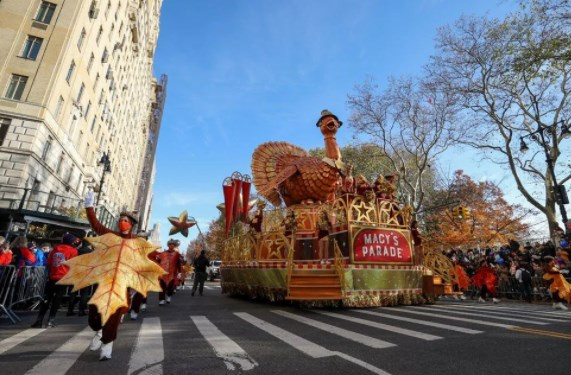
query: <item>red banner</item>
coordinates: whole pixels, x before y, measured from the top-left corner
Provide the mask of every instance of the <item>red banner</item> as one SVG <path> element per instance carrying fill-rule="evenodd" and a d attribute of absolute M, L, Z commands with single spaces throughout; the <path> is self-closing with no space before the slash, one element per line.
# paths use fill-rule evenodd
<path fill-rule="evenodd" d="M 243 199 L 242 206 L 243 204 L 241 211 L 242 209 L 243 219 L 245 221 L 247 221 L 248 213 L 249 209 L 250 209 L 249 205 L 250 191 L 251 187 L 251 183 L 243 180 L 242 185 L 242 201 Z"/>
<path fill-rule="evenodd" d="M 412 253 L 410 244 L 404 234 L 396 230 L 382 229 L 371 229 L 361 229 L 354 238 L 353 246 L 354 258 L 355 262 L 391 263 L 404 263 L 408 264 L 412 263 Z"/>
<path fill-rule="evenodd" d="M 229 229 L 232 221 L 232 217 L 234 204 L 235 188 L 235 184 L 229 185 L 223 185 L 223 189 L 225 209 L 225 217 L 226 221 L 225 225 L 226 232 L 226 236 L 228 236 Z"/>
<path fill-rule="evenodd" d="M 241 213 L 242 207 L 241 208 L 242 186 L 242 180 L 232 178 L 232 182 L 235 189 L 234 192 L 233 220 L 237 222 L 239 218 Z"/>

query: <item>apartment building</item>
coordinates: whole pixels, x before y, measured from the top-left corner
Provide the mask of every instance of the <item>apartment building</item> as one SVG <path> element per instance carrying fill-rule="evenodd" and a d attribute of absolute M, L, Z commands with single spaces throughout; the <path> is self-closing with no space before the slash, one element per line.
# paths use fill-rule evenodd
<path fill-rule="evenodd" d="M 37 222 L 48 223 L 55 219 L 45 215 L 55 215 L 81 222 L 81 200 L 88 188 L 93 187 L 100 196 L 99 201 L 111 217 L 123 209 L 138 209 L 141 182 L 148 184 L 153 173 L 144 173 L 149 136 L 156 127 L 157 80 L 152 76 L 154 55 L 158 37 L 161 0 L 0 0 L 0 231 L 9 231 L 14 220 L 28 224 Z M 103 154 L 108 156 L 109 163 L 105 166 L 100 164 Z M 16 210 L 25 211 L 26 215 L 17 215 Z M 100 186 L 104 172 L 104 187 Z"/>

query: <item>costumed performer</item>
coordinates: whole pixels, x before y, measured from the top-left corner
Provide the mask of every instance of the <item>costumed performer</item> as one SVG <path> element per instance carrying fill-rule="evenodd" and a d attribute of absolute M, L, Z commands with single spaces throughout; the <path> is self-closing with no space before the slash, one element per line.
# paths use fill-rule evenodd
<path fill-rule="evenodd" d="M 565 299 L 569 305 L 571 302 L 571 285 L 564 278 L 563 274 L 569 271 L 565 269 L 561 269 L 555 258 L 551 256 L 547 256 L 543 258 L 545 262 L 543 279 L 549 282 L 549 291 L 552 297 L 553 303 L 553 308 L 556 309 L 567 310 L 568 308 L 562 303 Z"/>
<path fill-rule="evenodd" d="M 461 300 L 465 300 L 466 298 L 463 293 L 469 288 L 471 281 L 466 272 L 461 264 L 461 262 L 458 258 L 455 262 L 454 269 L 456 275 L 456 279 L 454 281 L 455 285 L 462 294 L 460 297 Z"/>
<path fill-rule="evenodd" d="M 498 303 L 501 301 L 496 298 L 496 291 L 497 277 L 492 267 L 490 267 L 486 259 L 482 259 L 480 262 L 480 266 L 477 270 L 472 280 L 474 285 L 481 288 L 480 293 L 479 302 L 485 303 L 487 294 L 491 295 L 493 303 Z"/>
<path fill-rule="evenodd" d="M 317 225 L 318 229 L 318 254 L 320 261 L 321 265 L 327 265 L 332 263 L 329 260 L 329 234 L 332 228 L 332 224 L 329 218 L 327 211 L 323 210 L 320 215 Z"/>
<path fill-rule="evenodd" d="M 123 315 L 128 310 L 125 308 L 120 308 L 112 314 L 103 326 L 101 317 L 95 305 L 89 303 L 88 308 L 88 324 L 96 333 L 91 342 L 90 350 L 95 351 L 100 350 L 100 360 L 106 360 L 111 359 L 113 343 L 117 336 L 118 329 Z M 94 232 L 100 236 L 109 233 L 111 233 L 125 239 L 132 239 L 137 237 L 132 231 L 134 226 L 138 221 L 133 213 L 127 212 L 121 212 L 117 225 L 119 231 L 114 231 L 104 226 L 97 218 L 94 207 L 94 193 L 90 190 L 85 197 L 85 207 L 88 220 Z M 134 298 L 142 300 L 143 295 L 136 293 Z M 130 294 L 127 289 L 127 298 L 130 299 Z"/>
<path fill-rule="evenodd" d="M 159 279 L 162 290 L 159 294 L 159 305 L 162 306 L 166 303 L 170 304 L 176 282 L 177 275 L 182 272 L 182 257 L 178 251 L 178 248 L 181 242 L 175 239 L 170 239 L 167 243 L 168 249 L 156 255 L 156 261 L 167 273 Z M 166 293 L 166 299 L 164 298 Z"/>

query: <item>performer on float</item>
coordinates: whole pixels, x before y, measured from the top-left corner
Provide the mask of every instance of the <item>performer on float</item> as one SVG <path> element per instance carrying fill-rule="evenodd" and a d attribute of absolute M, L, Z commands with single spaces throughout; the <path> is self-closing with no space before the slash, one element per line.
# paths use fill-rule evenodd
<path fill-rule="evenodd" d="M 323 210 L 320 215 L 317 225 L 318 229 L 318 254 L 320 261 L 321 265 L 327 264 L 331 264 L 329 260 L 329 234 L 332 228 L 332 224 L 329 218 L 327 211 Z"/>
<path fill-rule="evenodd" d="M 126 312 L 127 308 L 119 308 L 110 316 L 104 324 L 102 324 L 102 317 L 98 310 L 96 305 L 88 304 L 88 325 L 96 332 L 91 342 L 90 350 L 95 351 L 100 350 L 100 360 L 106 360 L 111 359 L 112 353 L 113 343 L 117 337 L 118 328 L 124 313 Z M 118 231 L 114 231 L 101 224 L 97 218 L 94 207 L 94 193 L 90 190 L 86 195 L 84 201 L 88 220 L 94 232 L 101 236 L 107 234 L 111 233 L 124 239 L 135 239 L 136 235 L 132 231 L 134 226 L 137 222 L 135 215 L 129 212 L 122 212 L 117 223 Z M 128 290 L 124 290 L 129 301 L 130 295 Z"/>
<path fill-rule="evenodd" d="M 480 266 L 477 270 L 472 280 L 475 286 L 481 287 L 480 293 L 479 302 L 485 303 L 487 294 L 493 297 L 492 298 L 493 303 L 498 303 L 501 301 L 496 298 L 496 291 L 497 277 L 492 267 L 490 267 L 486 259 L 482 259 L 480 262 Z"/>
<path fill-rule="evenodd" d="M 254 230 L 255 233 L 261 233 L 262 229 L 263 218 L 264 212 L 264 208 L 266 207 L 266 203 L 264 201 L 260 200 L 257 203 L 257 208 L 250 222 L 249 223 L 250 227 Z"/>
<path fill-rule="evenodd" d="M 160 283 L 162 290 L 159 294 L 159 306 L 165 305 L 165 302 L 169 304 L 171 303 L 172 296 L 175 289 L 175 283 L 177 276 L 182 270 L 182 257 L 178 251 L 178 247 L 180 246 L 180 241 L 171 238 L 167 243 L 168 249 L 156 255 L 156 261 L 167 273 L 160 278 Z"/>
<path fill-rule="evenodd" d="M 562 269 L 555 258 L 551 256 L 546 256 L 544 259 L 544 273 L 543 277 L 549 284 L 549 291 L 552 297 L 553 303 L 553 308 L 556 309 L 567 310 L 568 308 L 562 303 L 565 299 L 569 305 L 571 303 L 571 285 L 565 279 L 563 274 L 569 273 L 567 269 Z"/>
<path fill-rule="evenodd" d="M 460 292 L 464 293 L 470 287 L 471 281 L 463 267 L 459 258 L 455 260 L 454 270 L 456 274 L 455 285 Z M 460 297 L 461 300 L 465 300 L 466 298 L 463 293 Z"/>

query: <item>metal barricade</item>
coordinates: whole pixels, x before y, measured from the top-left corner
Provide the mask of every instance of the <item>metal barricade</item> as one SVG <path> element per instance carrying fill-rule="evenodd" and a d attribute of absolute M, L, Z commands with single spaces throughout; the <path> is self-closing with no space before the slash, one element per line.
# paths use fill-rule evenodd
<path fill-rule="evenodd" d="M 17 316 L 11 309 L 11 303 L 14 286 L 16 271 L 15 266 L 0 266 L 0 312 L 7 316 L 14 324 L 20 320 Z"/>
<path fill-rule="evenodd" d="M 10 309 L 14 311 L 14 306 L 19 305 L 24 305 L 29 302 L 33 302 L 33 306 L 27 306 L 33 308 L 42 301 L 44 295 L 44 291 L 47 278 L 47 267 L 41 267 L 27 266 L 25 267 L 21 267 L 17 270 L 14 285 L 13 295 Z"/>

